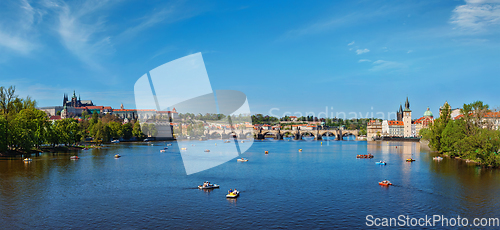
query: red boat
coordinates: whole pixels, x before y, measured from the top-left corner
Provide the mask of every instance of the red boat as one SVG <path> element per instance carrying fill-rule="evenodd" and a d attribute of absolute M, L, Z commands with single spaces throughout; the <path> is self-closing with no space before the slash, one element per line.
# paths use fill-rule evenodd
<path fill-rule="evenodd" d="M 356 158 L 371 158 L 375 157 L 371 154 L 366 154 L 368 155 L 357 155 Z"/>
<path fill-rule="evenodd" d="M 392 183 L 390 181 L 386 180 L 379 182 L 379 185 L 386 186 L 392 185 Z"/>

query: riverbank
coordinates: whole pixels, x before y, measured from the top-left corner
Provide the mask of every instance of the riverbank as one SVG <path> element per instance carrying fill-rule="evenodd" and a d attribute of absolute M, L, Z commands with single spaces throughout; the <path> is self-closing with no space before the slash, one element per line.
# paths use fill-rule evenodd
<path fill-rule="evenodd" d="M 0 153 L 0 157 L 11 157 L 27 155 L 44 153 L 45 152 L 65 152 L 76 151 L 84 149 L 97 148 L 102 148 L 102 146 L 94 145 L 80 145 L 76 146 L 57 146 L 53 147 L 45 146 L 41 147 L 38 149 L 34 149 L 27 151 L 13 150 L 9 150 L 3 153 Z"/>
<path fill-rule="evenodd" d="M 429 145 L 430 142 L 427 140 L 421 139 L 420 142 L 420 148 L 425 150 L 431 152 L 437 153 L 443 157 L 448 157 L 446 158 L 461 160 L 466 162 L 467 163 L 475 164 L 480 166 L 485 167 L 497 168 L 499 167 L 494 167 L 490 165 L 483 164 L 474 160 L 458 157 L 448 155 L 447 153 L 438 153 L 438 152 L 431 149 Z"/>

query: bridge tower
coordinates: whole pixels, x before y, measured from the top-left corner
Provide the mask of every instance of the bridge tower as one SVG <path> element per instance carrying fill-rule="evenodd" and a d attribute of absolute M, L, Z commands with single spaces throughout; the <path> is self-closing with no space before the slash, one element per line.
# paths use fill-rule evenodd
<path fill-rule="evenodd" d="M 410 137 L 411 135 L 411 114 L 410 105 L 407 96 L 405 104 L 405 108 L 403 112 L 403 118 L 404 132 L 404 137 Z"/>

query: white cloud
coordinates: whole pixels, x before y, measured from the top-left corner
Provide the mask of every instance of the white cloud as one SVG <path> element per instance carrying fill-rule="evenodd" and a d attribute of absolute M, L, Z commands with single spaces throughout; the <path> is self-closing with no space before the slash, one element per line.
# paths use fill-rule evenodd
<path fill-rule="evenodd" d="M 131 26 L 116 37 L 119 39 L 127 39 L 136 36 L 140 32 L 147 29 L 157 25 L 158 24 L 163 24 L 172 23 L 194 17 L 200 14 L 207 9 L 202 7 L 193 7 L 187 4 L 180 2 L 175 1 L 166 5 L 159 9 L 154 9 L 153 12 L 148 12 L 144 17 L 140 18 L 139 23 L 134 26 Z"/>
<path fill-rule="evenodd" d="M 500 25 L 500 0 L 468 0 L 465 5 L 461 5 L 456 7 L 453 12 L 450 22 L 455 25 L 460 29 L 470 32 L 475 33 L 482 32 L 486 31 L 489 27 L 496 26 Z"/>
<path fill-rule="evenodd" d="M 349 46 L 356 44 L 355 43 L 355 41 L 352 41 L 352 42 L 347 45 Z"/>
<path fill-rule="evenodd" d="M 70 6 L 64 3 L 54 5 L 55 9 L 58 14 L 59 23 L 57 29 L 62 41 L 63 45 L 76 56 L 84 62 L 95 68 L 100 68 L 100 66 L 95 59 L 97 55 L 99 56 L 111 53 L 112 47 L 109 35 L 106 35 L 104 18 L 95 16 L 95 12 L 105 7 L 106 1 L 99 1 L 93 2 L 89 1 L 82 5 Z"/>
<path fill-rule="evenodd" d="M 367 53 L 371 50 L 364 48 L 366 49 L 357 49 L 356 52 L 358 55 L 365 53 Z"/>
<path fill-rule="evenodd" d="M 367 59 L 361 59 L 358 61 L 359 63 L 364 62 L 371 62 L 371 60 Z"/>
<path fill-rule="evenodd" d="M 5 15 L 5 20 L 2 20 L 3 16 L 0 19 L 5 22 L 0 24 L 0 47 L 12 51 L 22 54 L 28 54 L 37 47 L 34 39 L 37 34 L 33 27 L 38 21 L 36 17 L 42 15 L 39 11 L 34 9 L 26 0 L 23 0 L 12 5 L 5 5 L 0 15 Z M 15 19 L 8 18 L 10 15 Z"/>
<path fill-rule="evenodd" d="M 413 52 L 413 50 L 408 50 L 407 52 L 408 54 Z"/>
<path fill-rule="evenodd" d="M 391 70 L 402 69 L 407 67 L 405 64 L 391 61 L 379 60 L 372 62 L 373 66 L 370 70 L 373 71 L 380 71 Z"/>

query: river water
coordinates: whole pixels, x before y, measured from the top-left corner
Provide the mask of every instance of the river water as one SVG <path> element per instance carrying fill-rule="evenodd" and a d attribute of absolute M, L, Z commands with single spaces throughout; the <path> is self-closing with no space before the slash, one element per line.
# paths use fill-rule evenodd
<path fill-rule="evenodd" d="M 210 169 L 187 175 L 178 146 L 211 146 L 211 152 L 206 154 L 217 154 L 217 149 L 226 144 L 221 141 L 157 142 L 152 146 L 145 143 L 124 143 L 109 145 L 102 149 L 83 150 L 78 152 L 79 160 L 70 160 L 71 153 L 42 154 L 26 164 L 19 158 L 0 158 L 0 225 L 2 229 L 61 228 L 117 228 L 121 229 L 158 228 L 192 229 L 207 228 L 237 229 L 250 228 L 367 228 L 367 215 L 380 218 L 396 218 L 400 215 L 407 215 L 411 218 L 439 215 L 449 218 L 466 217 L 471 225 L 473 218 L 500 218 L 500 170 L 477 167 L 458 160 L 446 158 L 439 162 L 431 160 L 435 154 L 420 148 L 419 143 L 401 142 L 329 141 L 282 141 L 265 140 L 254 142 L 253 146 L 240 157 L 248 158 L 249 162 L 238 162 L 234 159 Z M 198 190 L 196 186 L 207 180 L 219 184 L 222 188 L 209 191 Z M 238 199 L 226 199 L 225 195 L 230 187 L 242 191 Z M 356 159 L 356 154 L 372 153 L 375 157 L 371 159 Z M 395 186 L 387 187 L 379 186 L 378 181 L 389 179 Z M 165 152 L 159 152 L 168 142 L 174 144 Z M 389 163 L 384 166 L 376 165 L 380 159 Z M 412 163 L 404 162 L 409 156 L 417 160 Z M 121 158 L 115 159 L 114 154 L 121 154 Z M 185 151 L 195 151 L 193 147 Z"/>

